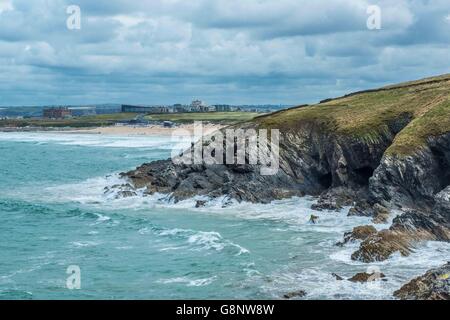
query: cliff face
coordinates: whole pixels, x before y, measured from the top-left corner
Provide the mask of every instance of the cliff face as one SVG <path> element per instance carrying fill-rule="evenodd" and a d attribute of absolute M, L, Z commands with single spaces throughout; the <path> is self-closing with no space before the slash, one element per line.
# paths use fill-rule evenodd
<path fill-rule="evenodd" d="M 275 175 L 261 175 L 261 165 L 244 164 L 246 165 L 228 164 L 208 165 L 204 164 L 190 165 L 174 164 L 172 160 L 159 161 L 143 165 L 135 170 L 126 174 L 137 188 L 145 187 L 147 193 L 170 193 L 176 201 L 185 199 L 197 195 L 203 195 L 211 197 L 225 196 L 240 201 L 244 201 L 265 203 L 277 199 L 305 195 L 319 195 L 323 192 L 333 188 L 342 187 L 357 190 L 366 188 L 370 178 L 382 159 L 383 151 L 387 149 L 392 142 L 398 128 L 393 128 L 385 132 L 375 141 L 368 141 L 331 133 L 314 122 L 309 122 L 294 130 L 289 129 L 281 132 L 280 147 L 279 169 Z M 207 138 L 202 142 L 207 146 L 211 141 Z M 249 155 L 247 150 L 246 159 Z"/>
<path fill-rule="evenodd" d="M 279 171 L 273 175 L 260 175 L 261 166 L 247 163 L 252 151 L 246 153 L 246 164 L 194 165 L 174 164 L 171 160 L 161 161 L 145 164 L 133 171 L 124 174 L 136 188 L 146 188 L 146 192 L 151 194 L 156 192 L 169 194 L 177 201 L 197 195 L 212 197 L 225 196 L 239 201 L 262 202 L 306 194 L 319 196 L 317 209 L 335 209 L 345 205 L 356 205 L 351 214 L 374 215 L 380 211 L 387 212 L 390 207 L 402 208 L 406 213 L 395 219 L 390 229 L 372 235 L 363 242 L 352 258 L 364 261 L 384 260 L 397 251 L 407 255 L 417 241 L 426 240 L 449 241 L 450 227 L 450 135 L 450 75 L 437 77 L 349 95 L 312 106 L 293 108 L 257 118 L 239 127 L 245 129 L 276 129 L 280 131 L 280 144 Z M 201 142 L 206 146 L 214 140 L 210 137 Z"/>
<path fill-rule="evenodd" d="M 270 176 L 260 175 L 260 165 L 235 165 L 231 164 L 215 165 L 178 165 L 169 160 L 145 164 L 134 171 L 125 174 L 138 187 L 146 187 L 148 192 L 171 193 L 176 201 L 199 194 L 214 197 L 225 195 L 240 201 L 265 202 L 290 196 L 306 194 L 317 195 L 331 189 L 344 188 L 354 191 L 368 189 L 367 197 L 370 203 L 380 203 L 386 206 L 393 205 L 411 207 L 421 206 L 431 208 L 434 203 L 434 195 L 450 184 L 450 102 L 449 97 L 450 75 L 439 77 L 353 94 L 312 106 L 294 108 L 258 118 L 240 127 L 246 129 L 276 129 L 280 131 L 280 169 L 277 174 Z M 212 141 L 210 136 L 202 144 L 207 145 Z M 251 156 L 247 150 L 246 160 Z"/>

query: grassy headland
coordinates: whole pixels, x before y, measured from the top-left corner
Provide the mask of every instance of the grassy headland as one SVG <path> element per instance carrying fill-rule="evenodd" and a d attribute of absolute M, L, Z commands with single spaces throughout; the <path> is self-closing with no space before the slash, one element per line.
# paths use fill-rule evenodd
<path fill-rule="evenodd" d="M 407 155 L 415 151 L 425 144 L 427 137 L 436 136 L 450 131 L 450 74 L 437 77 L 425 79 L 382 88 L 381 89 L 359 92 L 342 97 L 325 101 L 316 105 L 299 107 L 279 112 L 273 115 L 259 117 L 254 120 L 264 127 L 277 128 L 283 130 L 294 130 L 306 122 L 313 122 L 327 130 L 337 134 L 351 136 L 358 139 L 375 140 L 382 134 L 387 131 L 390 124 L 403 117 L 407 117 L 412 120 L 396 137 L 391 147 L 386 151 L 391 154 Z"/>

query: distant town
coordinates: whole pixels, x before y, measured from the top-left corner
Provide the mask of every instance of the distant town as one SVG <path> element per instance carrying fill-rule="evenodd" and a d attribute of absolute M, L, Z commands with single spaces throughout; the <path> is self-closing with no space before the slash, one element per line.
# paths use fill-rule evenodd
<path fill-rule="evenodd" d="M 269 113 L 291 106 L 283 105 L 235 105 L 221 104 L 209 105 L 205 102 L 201 100 L 194 100 L 189 104 L 159 105 L 127 105 L 129 104 L 118 105 L 108 104 L 104 105 L 82 106 L 70 106 L 26 107 L 4 107 L 0 108 L 0 120 L 13 119 L 41 118 L 48 119 L 66 119 L 74 117 L 92 116 L 100 114 L 125 113 L 133 113 L 149 115 L 185 113 L 235 112 Z"/>

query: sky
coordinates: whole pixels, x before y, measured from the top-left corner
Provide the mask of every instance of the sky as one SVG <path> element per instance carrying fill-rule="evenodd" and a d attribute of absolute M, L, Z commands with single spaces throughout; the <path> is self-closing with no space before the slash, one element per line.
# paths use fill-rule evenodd
<path fill-rule="evenodd" d="M 197 97 L 211 104 L 281 104 L 294 105 L 309 103 L 359 90 L 450 72 L 450 1 L 446 0 L 313 0 L 95 0 L 0 0 L 0 106 L 117 103 L 142 104 L 163 104 L 188 103 Z M 372 13 L 367 11 L 372 4 L 380 8 L 380 29 L 369 29 L 366 24 Z M 73 4 L 80 8 L 80 29 L 67 27 L 68 18 L 73 22 L 74 16 L 66 9 Z"/>

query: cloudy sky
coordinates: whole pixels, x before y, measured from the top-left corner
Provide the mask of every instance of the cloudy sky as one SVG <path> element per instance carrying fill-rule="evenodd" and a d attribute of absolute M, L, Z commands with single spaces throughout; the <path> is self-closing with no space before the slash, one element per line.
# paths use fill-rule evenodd
<path fill-rule="evenodd" d="M 98 0 L 0 0 L 0 105 L 88 104 L 110 102 L 114 103 L 159 104 L 187 103 L 194 98 L 200 98 L 210 103 L 251 104 L 267 103 L 278 104 L 294 104 L 309 103 L 361 89 L 450 72 L 450 0 L 398 0 L 394 1 L 338 0 Z M 381 8 L 381 30 L 369 30 L 366 23 L 368 18 L 367 7 L 376 4 Z M 66 11 L 69 5 L 78 5 L 81 10 L 81 30 L 69 30 L 66 23 L 69 16 Z"/>

